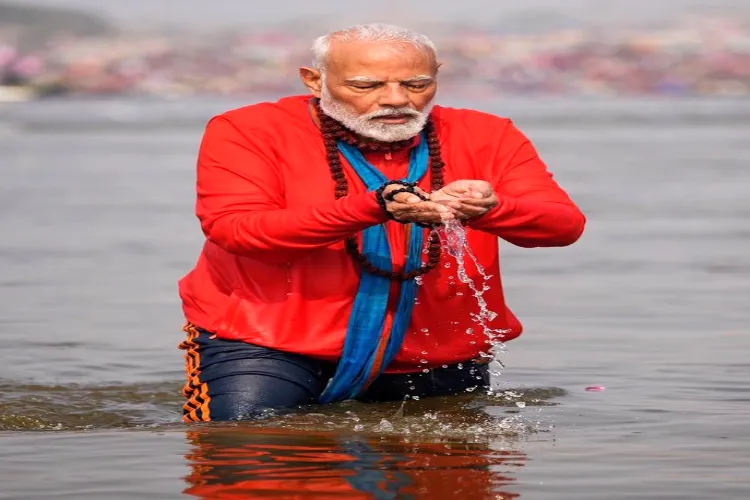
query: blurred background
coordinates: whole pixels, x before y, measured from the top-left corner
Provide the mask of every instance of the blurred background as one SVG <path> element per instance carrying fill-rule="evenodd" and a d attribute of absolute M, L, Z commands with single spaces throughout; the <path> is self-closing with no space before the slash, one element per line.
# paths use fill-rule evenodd
<path fill-rule="evenodd" d="M 94 0 L 31 0 L 15 3 L 0 1 L 0 100 L 28 99 L 51 94 L 78 95 L 112 95 L 133 94 L 172 97 L 191 95 L 245 95 L 258 92 L 281 93 L 299 90 L 295 75 L 298 66 L 307 62 L 310 38 L 334 28 L 361 21 L 378 21 L 404 24 L 429 34 L 440 47 L 445 70 L 442 76 L 443 90 L 488 97 L 510 93 L 566 95 L 685 95 L 708 96 L 744 95 L 750 92 L 750 4 L 737 1 L 715 0 L 612 1 L 607 3 L 583 0 L 556 1 L 496 2 L 492 0 L 385 2 L 347 2 L 345 12 L 337 0 L 264 2 L 240 2 L 217 0 L 98 2 Z"/>
<path fill-rule="evenodd" d="M 529 0 L 514 2 L 491 0 L 270 1 L 200 0 L 0 0 L 0 392 L 0 498 L 172 498 L 191 484 L 244 488 L 247 494 L 273 491 L 293 475 L 328 499 L 339 493 L 324 478 L 370 473 L 391 465 L 412 479 L 384 481 L 395 498 L 476 498 L 593 499 L 747 499 L 750 323 L 750 202 L 750 3 L 746 0 Z M 556 177 L 588 216 L 587 232 L 575 246 L 557 249 L 523 249 L 501 244 L 507 302 L 525 324 L 525 335 L 509 344 L 495 396 L 477 394 L 399 407 L 340 405 L 268 424 L 320 453 L 318 457 L 285 455 L 265 430 L 249 435 L 183 435 L 180 416 L 183 357 L 177 346 L 184 336 L 176 281 L 192 268 L 204 239 L 194 214 L 196 153 L 207 119 L 228 109 L 305 91 L 297 78 L 297 67 L 308 63 L 312 39 L 334 28 L 372 21 L 395 23 L 426 33 L 436 42 L 442 62 L 438 103 L 473 108 L 509 117 L 530 137 Z M 443 462 L 440 451 L 418 445 L 429 438 L 457 444 L 466 453 Z M 393 448 L 354 452 L 364 442 L 379 443 L 386 433 L 399 444 Z M 165 434 L 119 432 L 134 428 L 171 430 Z M 585 392 L 592 384 L 606 387 L 604 392 Z"/>

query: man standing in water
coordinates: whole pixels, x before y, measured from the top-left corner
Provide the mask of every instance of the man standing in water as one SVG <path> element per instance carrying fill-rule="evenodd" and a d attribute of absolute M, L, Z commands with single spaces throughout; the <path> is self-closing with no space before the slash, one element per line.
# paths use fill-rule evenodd
<path fill-rule="evenodd" d="M 187 352 L 184 421 L 248 419 L 264 410 L 355 398 L 370 401 L 453 394 L 489 384 L 486 360 L 482 355 L 495 341 L 508 341 L 521 334 L 521 324 L 506 306 L 500 278 L 498 238 L 523 247 L 553 247 L 573 244 L 583 232 L 586 218 L 554 180 L 529 140 L 507 119 L 476 111 L 434 106 L 439 64 L 434 46 L 426 37 L 392 25 L 363 25 L 328 34 L 315 41 L 313 66 L 300 69 L 301 79 L 311 94 L 243 107 L 212 118 L 206 128 L 199 154 L 197 180 L 197 213 L 206 241 L 195 268 L 179 282 L 188 338 L 179 346 Z M 440 239 L 432 227 L 451 220 L 461 221 L 477 260 L 492 278 L 484 298 L 495 314 L 483 329 L 504 334 L 494 339 L 474 322 L 478 309 L 477 300 L 441 250 Z M 467 276 L 480 284 L 481 271 L 468 260 Z"/>

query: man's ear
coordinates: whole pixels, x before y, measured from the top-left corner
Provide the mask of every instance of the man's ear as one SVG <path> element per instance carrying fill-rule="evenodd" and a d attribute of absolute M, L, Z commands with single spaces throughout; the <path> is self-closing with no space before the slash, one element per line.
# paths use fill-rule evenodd
<path fill-rule="evenodd" d="M 321 96 L 323 82 L 321 72 L 315 69 L 307 67 L 301 67 L 299 70 L 300 77 L 303 83 L 315 97 L 320 98 Z"/>

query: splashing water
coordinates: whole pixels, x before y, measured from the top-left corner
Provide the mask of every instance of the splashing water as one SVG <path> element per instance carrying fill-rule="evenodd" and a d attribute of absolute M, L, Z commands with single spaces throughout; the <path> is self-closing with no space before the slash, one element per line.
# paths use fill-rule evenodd
<path fill-rule="evenodd" d="M 471 314 L 472 320 L 481 327 L 491 346 L 488 353 L 482 352 L 481 356 L 491 358 L 502 366 L 501 362 L 496 358 L 506 348 L 500 339 L 510 330 L 491 328 L 488 324 L 498 316 L 496 312 L 490 310 L 484 296 L 485 292 L 490 289 L 488 282 L 492 277 L 484 269 L 469 246 L 465 227 L 458 220 L 446 220 L 437 231 L 441 239 L 441 244 L 443 251 L 455 259 L 457 266 L 456 276 L 460 282 L 468 285 L 478 303 L 479 311 Z M 469 275 L 466 268 L 466 256 L 473 263 L 482 280 L 481 285 L 477 284 Z M 473 336 L 473 329 L 469 328 L 466 333 Z"/>

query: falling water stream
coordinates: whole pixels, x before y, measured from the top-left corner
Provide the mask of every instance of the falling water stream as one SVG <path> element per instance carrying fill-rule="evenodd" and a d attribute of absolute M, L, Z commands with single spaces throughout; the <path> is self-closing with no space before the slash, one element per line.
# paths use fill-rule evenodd
<path fill-rule="evenodd" d="M 469 245 L 466 228 L 459 220 L 447 220 L 439 227 L 434 229 L 440 236 L 443 252 L 451 256 L 456 262 L 458 280 L 469 287 L 477 301 L 478 311 L 471 314 L 471 318 L 481 329 L 491 346 L 488 352 L 480 352 L 481 357 L 492 358 L 492 364 L 496 364 L 502 367 L 502 363 L 499 359 L 499 355 L 505 351 L 505 344 L 500 340 L 509 330 L 493 328 L 488 324 L 495 319 L 498 314 L 488 308 L 484 295 L 490 288 L 489 281 L 493 276 L 486 272 Z M 467 268 L 467 258 L 481 277 L 481 283 L 477 283 L 469 275 Z M 473 329 L 468 329 L 466 333 L 473 336 Z M 499 371 L 493 370 L 492 375 L 499 376 Z"/>

